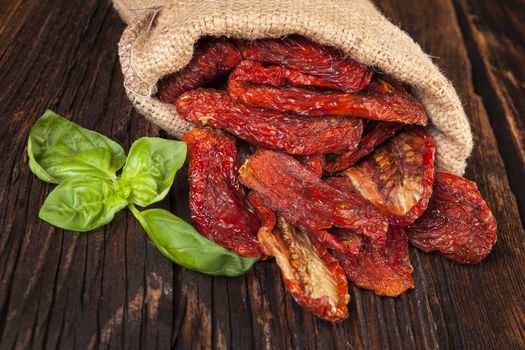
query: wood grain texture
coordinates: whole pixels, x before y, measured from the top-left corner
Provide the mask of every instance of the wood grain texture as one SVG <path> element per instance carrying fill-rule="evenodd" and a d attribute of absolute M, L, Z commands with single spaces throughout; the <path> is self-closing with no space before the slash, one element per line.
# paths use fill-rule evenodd
<path fill-rule="evenodd" d="M 504 47 L 494 50 L 502 32 L 524 35 L 517 13 L 505 23 L 508 7 L 474 6 L 474 1 L 428 0 L 380 0 L 375 3 L 397 24 L 407 31 L 435 60 L 457 87 L 470 117 L 477 143 L 466 176 L 476 181 L 499 223 L 499 240 L 492 254 L 478 266 L 463 266 L 411 249 L 416 288 L 396 299 L 378 297 L 367 291 L 351 288 L 350 320 L 334 325 L 318 320 L 300 308 L 285 291 L 277 268 L 272 262 L 258 263 L 251 272 L 238 278 L 212 278 L 177 267 L 161 256 L 129 213 L 121 212 L 109 226 L 90 233 L 76 233 L 56 229 L 38 219 L 38 209 L 53 186 L 41 182 L 28 171 L 25 142 L 31 125 L 48 107 L 83 126 L 104 133 L 128 148 L 137 137 L 165 135 L 135 112 L 125 95 L 115 47 L 124 26 L 106 0 L 62 1 L 0 0 L 0 151 L 3 163 L 0 172 L 0 348 L 161 348 L 193 348 L 274 349 L 293 348 L 346 349 L 525 348 L 525 281 L 523 277 L 525 241 L 515 196 L 521 196 L 518 176 L 523 170 L 523 129 L 518 111 L 523 102 L 523 85 L 519 45 L 506 54 Z M 187 171 L 181 170 L 169 197 L 161 205 L 189 220 Z M 507 71 L 495 67 L 508 59 Z M 486 108 L 496 103 L 504 113 Z M 498 128 L 499 119 L 507 126 Z"/>
<path fill-rule="evenodd" d="M 525 64 L 525 1 L 521 0 L 500 1 L 480 1 L 454 0 L 460 24 L 463 31 L 472 64 L 474 75 L 473 83 L 476 91 L 483 99 L 484 105 L 489 113 L 490 121 L 495 134 L 498 138 L 498 145 L 507 169 L 511 186 L 517 198 L 522 220 L 525 220 L 525 187 L 522 182 L 525 177 L 525 114 L 525 72 L 523 68 Z"/>

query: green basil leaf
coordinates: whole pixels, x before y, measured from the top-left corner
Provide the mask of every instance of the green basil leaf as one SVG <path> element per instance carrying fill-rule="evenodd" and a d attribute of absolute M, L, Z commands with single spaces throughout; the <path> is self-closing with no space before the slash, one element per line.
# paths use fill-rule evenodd
<path fill-rule="evenodd" d="M 42 180 L 51 183 L 59 183 L 72 176 L 89 174 L 114 179 L 116 171 L 124 165 L 126 158 L 123 148 L 115 142 L 100 134 L 83 128 L 61 117 L 52 111 L 47 110 L 31 129 L 28 142 L 29 165 L 34 174 Z"/>
<path fill-rule="evenodd" d="M 89 231 L 109 223 L 117 212 L 129 205 L 126 197 L 129 195 L 129 189 L 124 188 L 117 182 L 115 186 L 112 181 L 99 176 L 76 176 L 66 180 L 56 187 L 49 195 L 45 201 L 39 213 L 39 217 L 52 225 L 65 229 L 76 231 Z"/>
<path fill-rule="evenodd" d="M 209 240 L 197 232 L 191 225 L 168 211 L 161 209 L 151 209 L 140 212 L 130 204 L 131 210 L 160 252 L 168 258 L 179 265 L 195 271 L 210 275 L 219 276 L 238 276 L 249 270 L 257 260 L 256 258 L 246 258 L 238 255 Z"/>
<path fill-rule="evenodd" d="M 121 179 L 126 182 L 131 189 L 130 201 L 138 205 L 144 207 L 161 200 L 166 196 L 173 182 L 176 173 L 183 164 L 186 156 L 186 143 L 179 141 L 175 141 L 158 138 L 144 137 L 136 141 L 131 147 L 128 158 L 122 172 Z"/>

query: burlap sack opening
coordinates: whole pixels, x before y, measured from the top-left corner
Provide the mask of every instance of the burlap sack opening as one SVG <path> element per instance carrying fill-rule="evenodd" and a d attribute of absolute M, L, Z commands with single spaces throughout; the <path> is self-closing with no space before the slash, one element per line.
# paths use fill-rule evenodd
<path fill-rule="evenodd" d="M 181 137 L 194 126 L 181 118 L 173 105 L 162 103 L 155 96 L 158 80 L 168 74 L 179 70 L 190 62 L 195 42 L 202 36 L 224 36 L 251 39 L 267 37 L 280 37 L 291 34 L 303 35 L 323 44 L 334 46 L 360 62 L 378 68 L 387 74 L 412 86 L 415 94 L 423 103 L 431 120 L 428 129 L 437 142 L 436 159 L 438 169 L 463 174 L 473 145 L 471 130 L 460 101 L 453 87 L 416 43 L 403 31 L 391 23 L 367 0 L 339 0 L 327 1 L 305 0 L 248 0 L 224 1 L 114 0 L 114 5 L 128 25 L 123 34 L 119 44 L 119 55 L 127 94 L 140 113 L 175 137 Z"/>

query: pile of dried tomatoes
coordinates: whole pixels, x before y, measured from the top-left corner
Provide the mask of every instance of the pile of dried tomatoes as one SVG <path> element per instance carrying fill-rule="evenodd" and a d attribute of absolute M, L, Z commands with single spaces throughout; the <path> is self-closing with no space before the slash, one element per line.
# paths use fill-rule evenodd
<path fill-rule="evenodd" d="M 190 209 L 199 233 L 244 257 L 275 258 L 287 288 L 300 305 L 323 319 L 335 321 L 347 318 L 348 288 L 347 279 L 358 286 L 386 296 L 396 296 L 415 286 L 408 251 L 408 242 L 426 252 L 438 251 L 445 257 L 459 263 L 477 263 L 487 256 L 496 241 L 496 222 L 474 183 L 459 176 L 434 170 L 435 141 L 423 128 L 429 120 L 422 104 L 401 84 L 345 56 L 334 48 L 322 46 L 303 37 L 291 36 L 284 38 L 249 41 L 212 38 L 200 44 L 192 61 L 182 70 L 163 79 L 159 85 L 159 99 L 174 104 L 183 118 L 205 128 L 195 128 L 185 135 L 189 150 Z M 246 150 L 242 167 L 240 147 Z"/>

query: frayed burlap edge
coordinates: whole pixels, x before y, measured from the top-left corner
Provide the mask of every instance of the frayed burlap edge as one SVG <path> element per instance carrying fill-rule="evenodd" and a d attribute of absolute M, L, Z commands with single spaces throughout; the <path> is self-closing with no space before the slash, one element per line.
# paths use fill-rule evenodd
<path fill-rule="evenodd" d="M 318 30 L 320 23 L 307 27 L 301 26 L 292 29 L 285 26 L 277 31 L 274 27 L 254 35 L 253 29 L 246 34 L 241 32 L 226 19 L 224 27 L 216 19 L 211 27 L 203 23 L 202 28 L 194 29 L 202 36 L 206 35 L 242 37 L 252 39 L 259 37 L 277 37 L 292 33 L 305 35 L 321 43 L 338 47 L 355 59 L 365 64 L 377 67 L 386 73 L 412 86 L 416 95 L 424 105 L 432 123 L 426 128 L 436 140 L 436 165 L 438 169 L 463 175 L 466 165 L 466 161 L 472 150 L 473 142 L 469 124 L 459 99 L 452 85 L 439 71 L 430 59 L 410 37 L 389 22 L 370 4 L 373 9 L 379 14 L 382 27 L 386 35 L 396 35 L 395 39 L 410 50 L 402 57 L 393 57 L 388 50 L 381 52 L 370 50 L 361 42 L 351 42 L 353 38 L 348 38 L 343 45 L 335 41 L 326 29 Z M 194 126 L 179 115 L 173 105 L 160 102 L 155 96 L 157 81 L 162 77 L 185 66 L 191 59 L 193 52 L 193 45 L 199 36 L 190 37 L 190 42 L 183 43 L 185 49 L 167 47 L 166 53 L 155 52 L 150 55 L 144 55 L 145 50 L 159 48 L 158 40 L 168 40 L 170 33 L 166 33 L 166 26 L 162 27 L 164 38 L 160 38 L 154 24 L 163 9 L 153 8 L 134 18 L 125 30 L 119 43 L 119 55 L 124 78 L 124 84 L 129 98 L 140 113 L 175 137 L 180 138 Z M 409 61 L 411 65 L 418 65 L 417 74 L 411 71 L 403 71 L 407 64 L 394 64 L 400 59 Z M 177 64 L 169 66 L 165 61 L 170 62 L 170 49 L 177 50 Z M 147 62 L 160 53 L 162 64 L 151 64 Z"/>

